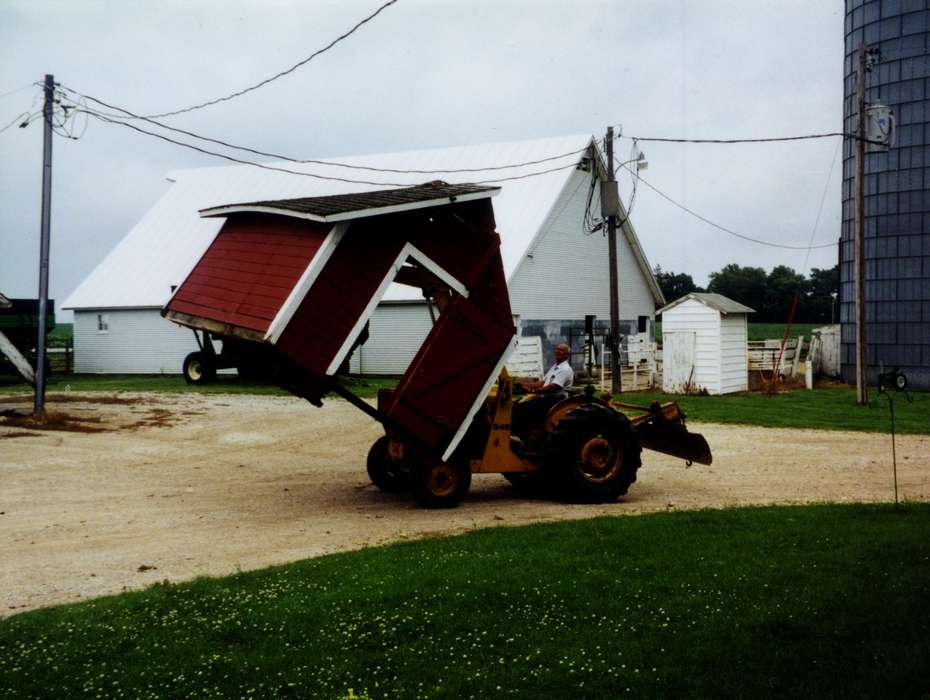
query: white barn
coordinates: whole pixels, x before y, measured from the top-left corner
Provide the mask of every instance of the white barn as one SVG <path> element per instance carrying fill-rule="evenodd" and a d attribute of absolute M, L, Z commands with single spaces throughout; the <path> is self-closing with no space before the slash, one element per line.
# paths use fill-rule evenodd
<path fill-rule="evenodd" d="M 218 232 L 223 219 L 200 219 L 199 210 L 236 202 L 342 194 L 411 185 L 437 179 L 449 182 L 494 182 L 503 188 L 493 202 L 513 310 L 525 335 L 542 335 L 545 350 L 571 336 L 579 347 L 585 315 L 596 315 L 598 328 L 605 329 L 609 316 L 607 241 L 601 233 L 587 234 L 583 225 L 590 186 L 595 187 L 594 208 L 599 210 L 595 140 L 588 134 L 526 141 L 340 158 L 308 164 L 276 163 L 269 169 L 240 165 L 182 170 L 168 174 L 171 187 L 62 304 L 74 312 L 75 371 L 83 373 L 179 373 L 184 356 L 196 348 L 194 334 L 163 319 L 159 313 L 175 286 L 181 283 Z M 432 323 L 426 302 L 412 298 L 410 288 L 394 287 L 371 320 L 370 339 L 353 355 L 350 370 L 365 374 L 402 374 Z M 665 303 L 631 222 L 627 218 L 618 237 L 621 328 L 625 335 L 654 332 L 655 309 Z M 523 166 L 478 170 L 518 162 Z M 299 170 L 304 176 L 273 169 Z"/>
<path fill-rule="evenodd" d="M 724 394 L 748 390 L 748 314 L 754 310 L 722 295 L 711 293 L 690 293 L 659 310 L 662 316 L 663 364 L 663 390 L 668 393 L 693 393 Z"/>

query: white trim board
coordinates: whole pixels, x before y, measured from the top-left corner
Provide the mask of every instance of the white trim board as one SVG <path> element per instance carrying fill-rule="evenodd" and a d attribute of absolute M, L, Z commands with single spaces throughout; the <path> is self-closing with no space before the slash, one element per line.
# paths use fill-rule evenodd
<path fill-rule="evenodd" d="M 461 295 L 467 297 L 468 291 L 465 285 L 408 241 L 404 246 L 389 268 L 381 282 L 369 301 L 364 311 L 355 324 L 327 369 L 326 374 L 330 376 L 335 374 L 351 350 L 355 342 L 389 287 L 396 277 L 407 258 L 411 257 Z"/>
<path fill-rule="evenodd" d="M 350 226 L 350 223 L 340 223 L 331 228 L 320 247 L 316 252 L 298 281 L 272 321 L 265 335 L 265 341 L 274 344 L 278 341 L 312 286 L 317 279 Z"/>
<path fill-rule="evenodd" d="M 451 203 L 470 201 L 489 198 L 495 196 L 500 192 L 500 188 L 480 192 L 449 196 L 415 202 L 384 206 L 325 215 L 295 211 L 291 209 L 263 204 L 232 204 L 200 210 L 199 214 L 203 218 L 226 216 L 233 213 L 256 212 L 273 214 L 325 223 L 331 223 L 439 206 Z"/>
<path fill-rule="evenodd" d="M 507 360 L 516 348 L 519 341 L 518 336 L 514 335 L 508 346 L 502 354 L 500 359 L 482 388 L 449 444 L 442 457 L 442 461 L 448 461 L 455 449 L 463 438 L 474 417 L 481 405 L 485 400 L 492 385 L 498 378 Z"/>

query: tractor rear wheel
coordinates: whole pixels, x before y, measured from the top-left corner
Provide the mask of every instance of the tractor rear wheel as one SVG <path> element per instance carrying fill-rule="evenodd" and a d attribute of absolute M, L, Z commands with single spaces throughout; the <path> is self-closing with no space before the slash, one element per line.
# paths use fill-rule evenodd
<path fill-rule="evenodd" d="M 467 463 L 453 463 L 438 461 L 431 461 L 421 467 L 414 476 L 413 483 L 415 495 L 422 506 L 428 508 L 451 508 L 457 506 L 468 492 L 471 482 L 471 471 Z"/>
<path fill-rule="evenodd" d="M 200 385 L 211 383 L 215 379 L 216 373 L 216 368 L 211 356 L 203 352 L 192 352 L 185 357 L 181 371 L 187 384 Z"/>
<path fill-rule="evenodd" d="M 392 493 L 403 489 L 406 484 L 406 476 L 400 468 L 399 463 L 391 459 L 389 453 L 389 438 L 385 435 L 375 441 L 369 451 L 367 459 L 367 471 L 372 483 L 383 492 Z"/>
<path fill-rule="evenodd" d="M 635 480 L 641 463 L 640 456 L 641 448 L 629 420 L 622 414 L 602 404 L 591 403 L 580 406 L 559 421 L 550 438 L 549 471 L 562 491 L 572 500 L 589 503 L 611 502 L 624 495 Z"/>

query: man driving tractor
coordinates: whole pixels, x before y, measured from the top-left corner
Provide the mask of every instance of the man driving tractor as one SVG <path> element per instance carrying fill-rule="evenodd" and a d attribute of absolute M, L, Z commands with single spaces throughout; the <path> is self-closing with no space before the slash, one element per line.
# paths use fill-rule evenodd
<path fill-rule="evenodd" d="M 525 400 L 514 404 L 513 421 L 513 433 L 525 441 L 529 426 L 541 424 L 549 410 L 560 401 L 568 396 L 573 383 L 573 371 L 569 362 L 570 348 L 566 343 L 560 343 L 554 348 L 555 362 L 545 375 L 542 381 L 535 380 L 521 380 L 516 385 L 535 397 L 531 400 Z"/>

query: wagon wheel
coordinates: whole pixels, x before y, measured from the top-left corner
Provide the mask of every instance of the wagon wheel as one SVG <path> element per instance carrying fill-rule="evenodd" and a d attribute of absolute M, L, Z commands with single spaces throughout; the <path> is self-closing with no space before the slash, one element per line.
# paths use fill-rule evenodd
<path fill-rule="evenodd" d="M 622 414 L 602 404 L 591 403 L 580 406 L 562 419 L 551 435 L 549 463 L 549 471 L 571 500 L 592 503 L 612 502 L 624 494 L 635 480 L 640 464 L 640 446 L 629 420 Z"/>
<path fill-rule="evenodd" d="M 406 486 L 406 474 L 402 471 L 400 463 L 390 458 L 389 451 L 389 438 L 385 435 L 375 441 L 369 451 L 367 459 L 367 471 L 372 483 L 382 491 L 388 493 L 399 491 Z"/>
<path fill-rule="evenodd" d="M 182 368 L 182 372 L 186 383 L 193 385 L 201 385 L 210 383 L 215 380 L 216 373 L 216 369 L 211 357 L 205 353 L 199 351 L 188 354 L 184 360 Z"/>
<path fill-rule="evenodd" d="M 471 482 L 471 472 L 467 462 L 463 463 L 459 462 L 452 463 L 435 460 L 430 460 L 418 470 L 414 476 L 413 483 L 414 492 L 420 504 L 427 508 L 451 508 L 457 506 L 468 492 Z"/>

